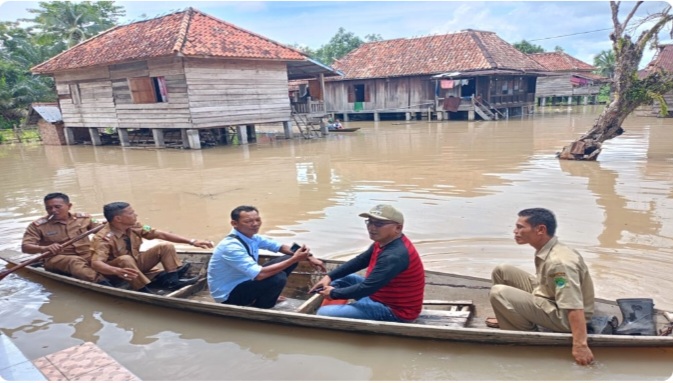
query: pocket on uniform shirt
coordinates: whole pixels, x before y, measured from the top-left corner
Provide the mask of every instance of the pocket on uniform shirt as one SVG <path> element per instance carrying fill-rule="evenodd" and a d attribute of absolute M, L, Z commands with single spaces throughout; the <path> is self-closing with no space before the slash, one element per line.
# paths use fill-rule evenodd
<path fill-rule="evenodd" d="M 558 310 L 558 308 L 554 302 L 545 298 L 540 297 L 535 295 L 534 300 L 535 305 L 546 313 L 549 314 L 554 312 Z"/>

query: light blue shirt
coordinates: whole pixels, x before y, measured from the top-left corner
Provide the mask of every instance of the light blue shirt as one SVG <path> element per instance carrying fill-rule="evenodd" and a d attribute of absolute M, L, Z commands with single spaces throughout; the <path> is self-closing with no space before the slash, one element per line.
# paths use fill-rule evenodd
<path fill-rule="evenodd" d="M 258 263 L 260 249 L 269 250 L 273 252 L 278 252 L 283 245 L 269 238 L 257 235 L 250 238 L 234 229 L 229 233 L 237 235 L 247 244 L 251 251 L 252 257 L 248 254 L 246 249 L 243 245 L 237 238 L 227 237 L 220 241 L 214 250 L 208 266 L 208 283 L 211 295 L 216 302 L 223 302 L 227 300 L 232 290 L 238 285 L 243 282 L 253 280 L 261 271 L 262 267 Z"/>

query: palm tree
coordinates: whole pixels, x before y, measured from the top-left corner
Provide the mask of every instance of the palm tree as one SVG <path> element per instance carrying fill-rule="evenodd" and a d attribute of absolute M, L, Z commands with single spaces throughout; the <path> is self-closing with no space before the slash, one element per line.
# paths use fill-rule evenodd
<path fill-rule="evenodd" d="M 123 7 L 113 5 L 114 1 L 105 1 L 95 2 L 85 1 L 76 3 L 66 2 L 40 2 L 38 9 L 29 9 L 27 11 L 36 15 L 33 19 L 26 19 L 20 20 L 34 23 L 39 31 L 38 35 L 42 35 L 42 39 L 65 43 L 67 47 L 71 47 L 115 25 L 118 18 L 125 15 Z"/>
<path fill-rule="evenodd" d="M 604 50 L 594 57 L 594 66 L 597 68 L 595 72 L 605 77 L 612 79 L 615 69 L 615 56 L 613 50 Z"/>

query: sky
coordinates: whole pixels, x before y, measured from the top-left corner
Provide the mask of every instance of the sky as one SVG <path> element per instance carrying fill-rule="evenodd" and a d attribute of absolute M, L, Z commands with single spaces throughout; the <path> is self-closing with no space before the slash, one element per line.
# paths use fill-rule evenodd
<path fill-rule="evenodd" d="M 384 39 L 407 38 L 449 33 L 467 29 L 492 31 L 511 44 L 524 39 L 549 51 L 560 45 L 566 53 L 592 65 L 593 58 L 602 51 L 611 49 L 609 34 L 613 27 L 609 1 L 318 1 L 115 1 L 126 9 L 126 17 L 120 22 L 125 23 L 182 10 L 190 6 L 220 19 L 284 44 L 299 44 L 315 49 L 329 42 L 340 27 L 362 38 L 368 34 L 380 34 Z M 25 10 L 37 7 L 38 1 L 0 1 L 0 21 L 13 21 L 33 16 Z M 636 15 L 641 17 L 666 6 L 666 2 L 646 1 Z M 635 2 L 623 1 L 620 10 L 621 20 L 631 10 Z M 655 50 L 645 51 L 641 67 L 651 61 Z M 660 36 L 661 41 L 671 42 L 667 33 Z"/>

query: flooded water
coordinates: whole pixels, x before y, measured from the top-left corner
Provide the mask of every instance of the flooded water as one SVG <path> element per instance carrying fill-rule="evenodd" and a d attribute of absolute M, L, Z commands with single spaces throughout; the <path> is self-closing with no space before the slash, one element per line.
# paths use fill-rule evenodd
<path fill-rule="evenodd" d="M 502 121 L 424 121 L 348 122 L 344 127 L 361 127 L 358 132 L 333 134 L 323 139 L 276 139 L 274 134 L 259 134 L 257 144 L 192 151 L 92 147 L 1 146 L 0 253 L 18 253 L 25 226 L 43 214 L 42 197 L 49 192 L 60 191 L 70 195 L 75 210 L 101 216 L 102 204 L 114 201 L 130 201 L 143 223 L 188 237 L 218 241 L 230 231 L 229 212 L 240 203 L 258 206 L 264 222 L 261 232 L 287 242 L 307 243 L 319 258 L 353 257 L 370 243 L 359 214 L 380 202 L 395 204 L 406 216 L 405 233 L 415 242 L 427 268 L 487 278 L 495 265 L 508 262 L 533 272 L 532 247 L 516 245 L 511 234 L 518 210 L 542 205 L 557 213 L 559 239 L 581 251 L 592 272 L 598 297 L 652 297 L 657 308 L 673 309 L 670 276 L 673 272 L 673 120 L 633 116 L 624 123 L 625 135 L 607 143 L 598 163 L 559 162 L 553 154 L 592 124 L 602 107 L 549 108 L 533 116 Z M 143 380 L 663 380 L 673 373 L 673 349 L 594 349 L 597 365 L 587 368 L 574 365 L 569 348 L 492 346 L 406 339 L 295 328 L 221 318 L 147 306 L 83 291 L 22 272 L 0 281 L 0 327 L 31 360 L 91 340 Z"/>

